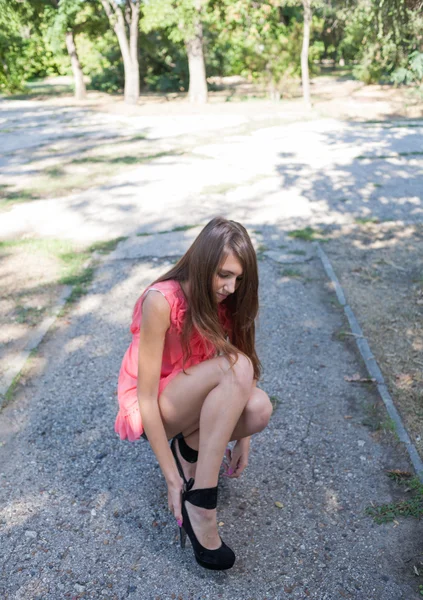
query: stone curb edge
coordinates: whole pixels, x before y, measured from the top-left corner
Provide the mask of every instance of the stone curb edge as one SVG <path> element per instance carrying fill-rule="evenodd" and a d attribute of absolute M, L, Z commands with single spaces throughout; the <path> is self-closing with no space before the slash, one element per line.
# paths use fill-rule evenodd
<path fill-rule="evenodd" d="M 333 285 L 339 302 L 342 306 L 349 323 L 352 333 L 354 333 L 356 342 L 367 369 L 370 376 L 376 380 L 378 391 L 386 407 L 388 413 L 395 425 L 396 432 L 400 441 L 404 443 L 418 478 L 423 484 L 423 462 L 420 457 L 406 430 L 387 387 L 382 374 L 374 356 L 371 351 L 370 347 L 351 308 L 348 304 L 343 290 L 330 261 L 320 244 L 316 242 L 317 251 L 326 273 Z"/>

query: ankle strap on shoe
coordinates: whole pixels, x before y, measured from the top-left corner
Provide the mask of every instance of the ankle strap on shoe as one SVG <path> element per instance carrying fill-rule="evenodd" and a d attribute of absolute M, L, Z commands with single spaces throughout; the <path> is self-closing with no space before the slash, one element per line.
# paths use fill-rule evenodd
<path fill-rule="evenodd" d="M 212 488 L 201 488 L 187 491 L 184 495 L 186 500 L 192 504 L 199 507 L 208 509 L 212 509 L 216 508 L 217 504 L 217 496 L 218 490 L 217 486 Z"/>
<path fill-rule="evenodd" d="M 181 432 L 180 434 L 177 435 L 179 450 L 181 455 L 187 462 L 192 463 L 197 462 L 198 458 L 198 451 L 188 446 Z"/>

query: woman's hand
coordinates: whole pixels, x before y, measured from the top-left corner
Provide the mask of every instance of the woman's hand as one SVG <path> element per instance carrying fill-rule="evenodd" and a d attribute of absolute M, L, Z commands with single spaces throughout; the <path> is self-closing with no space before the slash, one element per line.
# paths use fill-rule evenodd
<path fill-rule="evenodd" d="M 168 505 L 169 509 L 173 514 L 177 521 L 179 526 L 183 525 L 182 524 L 181 497 L 183 486 L 183 481 L 180 477 L 173 482 L 168 482 Z"/>
<path fill-rule="evenodd" d="M 250 436 L 237 441 L 232 451 L 228 448 L 225 454 L 226 461 L 224 465 L 225 470 L 224 475 L 231 478 L 238 478 L 248 464 L 248 460 L 250 444 Z"/>

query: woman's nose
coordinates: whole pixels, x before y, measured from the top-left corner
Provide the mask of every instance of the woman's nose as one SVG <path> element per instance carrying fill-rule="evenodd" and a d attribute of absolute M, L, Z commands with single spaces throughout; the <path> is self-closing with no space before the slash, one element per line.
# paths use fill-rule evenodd
<path fill-rule="evenodd" d="M 234 293 L 236 285 L 236 280 L 230 280 L 228 283 L 228 290 L 230 293 Z"/>

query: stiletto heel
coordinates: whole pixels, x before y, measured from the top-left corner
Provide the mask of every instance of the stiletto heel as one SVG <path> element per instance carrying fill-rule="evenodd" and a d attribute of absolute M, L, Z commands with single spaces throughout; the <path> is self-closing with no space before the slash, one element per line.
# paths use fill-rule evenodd
<path fill-rule="evenodd" d="M 198 459 L 198 452 L 187 445 L 183 436 L 182 433 L 180 433 L 172 439 L 171 445 L 170 447 L 176 463 L 179 473 L 185 484 L 189 483 L 188 482 L 183 471 L 182 466 L 176 451 L 176 440 L 178 440 L 178 448 L 181 455 L 186 461 L 192 463 L 196 463 Z"/>
<path fill-rule="evenodd" d="M 195 480 L 191 478 L 188 483 L 184 485 L 184 490 L 182 496 L 182 511 L 184 532 L 190 539 L 194 552 L 196 560 L 202 567 L 214 570 L 223 570 L 231 568 L 235 561 L 235 554 L 221 539 L 221 546 L 216 549 L 208 549 L 202 546 L 198 540 L 193 530 L 185 504 L 187 501 L 195 506 L 208 509 L 214 509 L 217 505 L 217 486 L 212 488 L 203 488 L 191 490 Z M 182 546 L 182 532 L 181 534 L 181 546 L 184 547 L 185 543 Z"/>
<path fill-rule="evenodd" d="M 180 529 L 180 540 L 181 548 L 185 548 L 186 543 L 186 539 L 187 535 L 185 530 L 182 525 L 182 527 Z"/>

